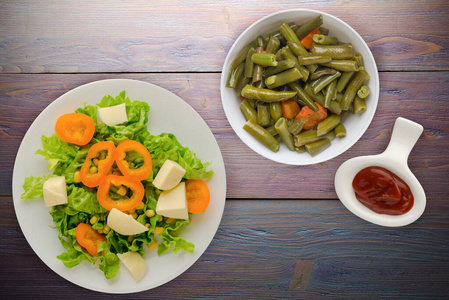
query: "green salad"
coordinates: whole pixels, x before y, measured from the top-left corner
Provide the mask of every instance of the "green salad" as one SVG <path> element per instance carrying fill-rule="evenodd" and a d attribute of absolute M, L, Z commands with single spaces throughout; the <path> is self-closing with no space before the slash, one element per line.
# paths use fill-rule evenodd
<path fill-rule="evenodd" d="M 167 159 L 177 163 L 186 170 L 182 180 L 211 178 L 213 170 L 208 170 L 210 163 L 204 163 L 188 148 L 182 146 L 172 133 L 163 133 L 159 135 L 151 135 L 147 127 L 148 115 L 150 108 L 146 102 L 129 100 L 124 91 L 115 97 L 107 95 L 95 106 L 86 104 L 75 111 L 91 117 L 95 125 L 95 131 L 88 145 L 80 146 L 64 141 L 56 133 L 50 136 L 41 136 L 42 148 L 35 153 L 41 155 L 48 161 L 48 169 L 52 170 L 52 174 L 25 177 L 24 192 L 20 197 L 24 200 L 44 198 L 43 186 L 45 182 L 52 177 L 64 176 L 67 194 L 67 203 L 53 206 L 49 212 L 59 233 L 59 238 L 66 251 L 57 257 L 66 267 L 71 268 L 86 260 L 93 264 L 98 264 L 107 279 L 113 278 L 119 270 L 120 260 L 117 254 L 135 252 L 144 257 L 144 247 L 153 248 L 157 246 L 158 256 L 170 251 L 175 253 L 180 250 L 193 252 L 195 245 L 176 234 L 178 230 L 189 223 L 191 219 L 178 219 L 168 218 L 156 213 L 157 202 L 162 191 L 153 185 L 153 180 Z M 97 199 L 97 188 L 86 186 L 76 178 L 86 159 L 90 146 L 103 141 L 109 141 L 117 145 L 126 140 L 132 140 L 141 143 L 151 153 L 152 163 L 151 175 L 141 181 L 144 187 L 144 196 L 141 204 L 128 213 L 137 221 L 149 229 L 139 234 L 126 236 L 118 233 L 107 225 L 107 218 L 110 211 L 104 208 Z M 105 241 L 98 243 L 98 256 L 93 256 L 77 242 L 76 227 L 81 223 L 87 223 L 97 232 L 104 236 Z M 109 125 L 99 122 L 96 111 L 100 108 L 111 107 L 125 103 L 127 121 L 117 125 Z M 141 165 L 139 155 L 126 157 L 130 164 Z M 110 193 L 118 192 L 111 189 Z"/>

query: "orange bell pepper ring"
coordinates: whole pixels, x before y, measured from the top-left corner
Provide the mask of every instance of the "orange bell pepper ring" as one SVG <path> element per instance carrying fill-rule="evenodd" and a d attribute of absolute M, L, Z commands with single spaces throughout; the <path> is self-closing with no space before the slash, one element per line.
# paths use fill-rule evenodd
<path fill-rule="evenodd" d="M 149 152 L 146 147 L 142 144 L 136 141 L 132 140 L 126 140 L 117 145 L 117 151 L 116 164 L 119 169 L 124 176 L 130 178 L 140 181 L 146 179 L 151 174 L 152 168 L 152 158 Z M 130 167 L 129 163 L 126 159 L 127 153 L 134 151 L 140 155 L 143 160 L 143 165 L 137 168 Z"/>
<path fill-rule="evenodd" d="M 98 243 L 107 241 L 105 237 L 97 231 L 95 230 L 89 225 L 85 223 L 80 223 L 76 228 L 75 233 L 78 244 L 87 250 L 89 254 L 95 257 L 97 256 L 98 248 Z"/>
<path fill-rule="evenodd" d="M 145 193 L 144 185 L 140 181 L 124 176 L 120 176 L 111 174 L 106 176 L 106 179 L 98 186 L 97 193 L 97 198 L 100 204 L 103 207 L 108 210 L 112 210 L 113 207 L 121 211 L 125 211 L 133 209 L 142 201 Z M 123 186 L 131 190 L 131 196 L 129 197 L 125 195 L 116 200 L 111 198 L 110 194 L 111 186 L 118 187 Z"/>
<path fill-rule="evenodd" d="M 116 148 L 113 142 L 107 141 L 102 141 L 92 145 L 88 151 L 87 157 L 82 166 L 80 172 L 80 179 L 83 184 L 89 187 L 95 187 L 99 185 L 106 177 L 108 173 L 116 158 Z M 101 157 L 104 155 L 100 153 L 104 151 L 107 152 L 105 159 Z M 97 165 L 93 162 L 95 158 L 99 159 Z"/>
<path fill-rule="evenodd" d="M 58 136 L 63 140 L 69 143 L 72 143 L 81 146 L 88 144 L 92 138 L 95 132 L 95 124 L 93 120 L 90 116 L 80 113 L 69 113 L 61 116 L 57 119 L 55 127 L 55 131 Z"/>

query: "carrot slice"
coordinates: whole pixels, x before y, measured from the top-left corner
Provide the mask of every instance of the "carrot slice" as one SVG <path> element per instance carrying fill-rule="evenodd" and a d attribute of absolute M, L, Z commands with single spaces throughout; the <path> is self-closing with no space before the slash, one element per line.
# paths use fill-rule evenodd
<path fill-rule="evenodd" d="M 327 110 L 319 104 L 315 102 L 319 109 L 317 112 L 315 112 L 307 106 L 302 107 L 300 111 L 297 115 L 295 119 L 304 118 L 306 121 L 303 127 L 304 130 L 308 130 L 313 128 L 316 126 L 327 117 Z"/>
<path fill-rule="evenodd" d="M 281 102 L 282 109 L 282 113 L 283 117 L 289 119 L 293 118 L 300 112 L 300 108 L 299 104 L 295 101 L 291 99 L 288 99 Z"/>
<path fill-rule="evenodd" d="M 311 49 L 313 42 L 313 37 L 315 34 L 319 34 L 321 33 L 319 29 L 317 28 L 316 28 L 305 35 L 300 41 L 303 46 L 307 49 Z"/>
<path fill-rule="evenodd" d="M 209 204 L 210 200 L 210 192 L 206 182 L 200 179 L 188 179 L 185 183 L 187 201 L 188 211 L 194 214 L 199 214 L 205 211 Z"/>
<path fill-rule="evenodd" d="M 56 122 L 55 129 L 56 134 L 63 140 L 69 143 L 72 143 L 81 146 L 83 146 L 90 142 L 95 132 L 95 124 L 92 118 L 84 114 L 80 113 L 68 113 L 60 116 Z"/>
<path fill-rule="evenodd" d="M 96 257 L 98 250 L 98 243 L 107 240 L 104 236 L 94 229 L 89 225 L 85 223 L 80 223 L 76 228 L 75 233 L 78 244 L 87 250 L 89 254 Z"/>

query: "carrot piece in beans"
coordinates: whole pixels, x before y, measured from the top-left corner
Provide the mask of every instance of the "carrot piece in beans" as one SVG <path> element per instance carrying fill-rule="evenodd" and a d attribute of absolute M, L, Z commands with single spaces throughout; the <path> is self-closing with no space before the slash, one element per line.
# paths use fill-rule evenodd
<path fill-rule="evenodd" d="M 210 200 L 210 192 L 206 182 L 200 179 L 188 179 L 185 183 L 188 212 L 195 214 L 199 214 L 205 211 L 209 204 Z"/>
<path fill-rule="evenodd" d="M 300 111 L 297 115 L 295 119 L 304 118 L 306 121 L 303 127 L 304 130 L 308 130 L 313 128 L 316 126 L 327 117 L 327 110 L 319 104 L 315 102 L 319 109 L 317 112 L 315 112 L 307 106 L 302 107 Z"/>
<path fill-rule="evenodd" d="M 288 99 L 281 102 L 282 110 L 282 114 L 284 118 L 289 119 L 293 118 L 300 112 L 300 108 L 299 104 L 295 101 L 291 99 Z"/>
<path fill-rule="evenodd" d="M 320 30 L 317 28 L 308 33 L 300 40 L 302 45 L 307 49 L 311 49 L 313 42 L 313 36 L 316 34 L 321 34 Z"/>

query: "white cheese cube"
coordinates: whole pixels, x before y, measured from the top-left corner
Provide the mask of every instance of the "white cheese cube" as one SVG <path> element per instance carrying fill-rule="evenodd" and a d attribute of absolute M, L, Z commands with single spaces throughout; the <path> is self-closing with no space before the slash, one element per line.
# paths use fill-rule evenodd
<path fill-rule="evenodd" d="M 145 261 L 139 253 L 135 252 L 127 252 L 122 254 L 118 253 L 117 255 L 122 263 L 123 263 L 128 270 L 131 274 L 136 282 L 138 282 L 142 279 L 145 274 L 146 268 L 146 263 Z"/>
<path fill-rule="evenodd" d="M 130 215 L 126 214 L 115 208 L 113 208 L 108 215 L 107 221 L 107 225 L 112 229 L 118 233 L 124 235 L 134 235 L 139 234 L 143 232 L 148 231 L 148 228 L 143 225 L 136 220 Z"/>
<path fill-rule="evenodd" d="M 43 187 L 44 202 L 47 207 L 68 203 L 66 185 L 65 176 L 59 176 L 50 178 L 44 182 Z"/>
<path fill-rule="evenodd" d="M 157 204 L 156 209 L 157 214 L 170 218 L 183 219 L 187 220 L 189 218 L 187 206 L 187 202 L 185 186 L 185 182 L 181 182 L 174 188 L 170 190 L 164 191 L 160 194 Z"/>
<path fill-rule="evenodd" d="M 123 103 L 118 105 L 109 107 L 99 108 L 98 109 L 98 115 L 101 120 L 104 124 L 111 125 L 115 125 L 123 123 L 128 121 L 126 110 L 126 105 L 127 104 Z"/>
<path fill-rule="evenodd" d="M 182 179 L 186 172 L 186 170 L 176 162 L 171 160 L 167 159 L 164 163 L 153 181 L 153 185 L 157 188 L 161 190 L 169 190 L 175 187 Z"/>

